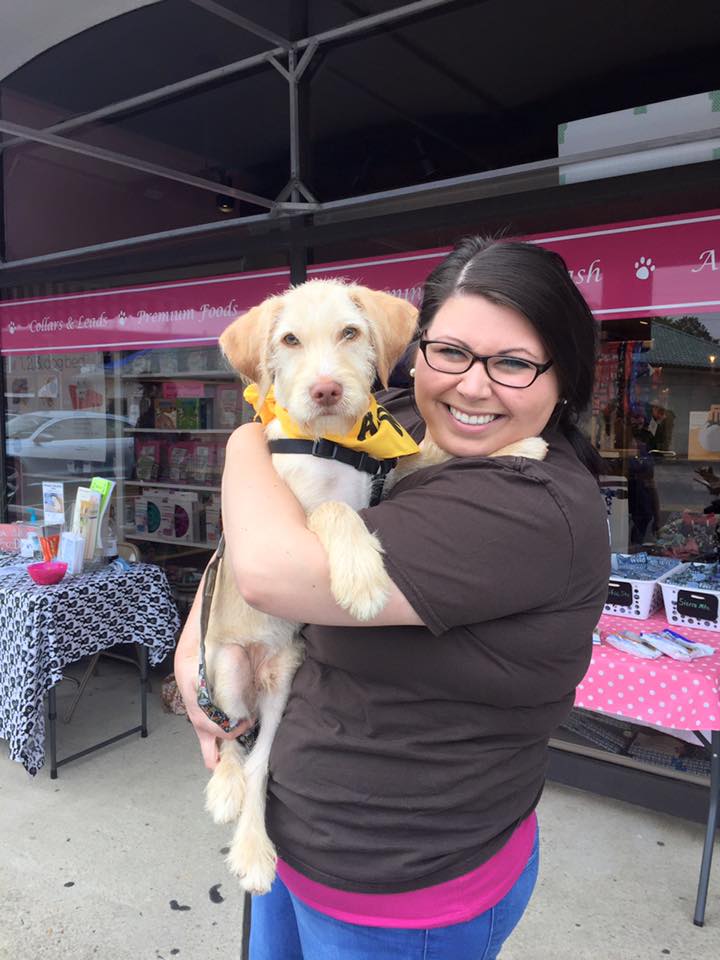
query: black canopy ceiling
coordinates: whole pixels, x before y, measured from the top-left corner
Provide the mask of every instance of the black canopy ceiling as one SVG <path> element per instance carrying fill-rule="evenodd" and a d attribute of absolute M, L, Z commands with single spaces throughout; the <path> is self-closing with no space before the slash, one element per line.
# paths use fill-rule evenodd
<path fill-rule="evenodd" d="M 570 120 L 719 88 L 720 4 L 707 0 L 684 5 L 672 0 L 606 0 L 598 5 L 570 0 L 465 2 L 458 0 L 361 34 L 320 45 L 303 78 L 300 108 L 303 183 L 322 202 L 548 158 L 557 155 L 557 126 Z M 27 102 L 51 106 L 58 118 L 85 114 L 99 108 L 269 50 L 273 35 L 295 41 L 404 5 L 383 0 L 222 0 L 222 8 L 250 20 L 271 36 L 260 36 L 217 14 L 221 3 L 163 0 L 107 21 L 74 36 L 35 57 L 0 82 L 1 105 L 9 93 Z M 225 177 L 234 187 L 274 199 L 287 183 L 289 174 L 288 86 L 278 70 L 266 62 L 254 69 L 70 131 L 65 135 L 88 144 L 106 143 L 108 129 L 128 138 L 128 150 L 141 160 L 167 163 L 168 149 L 182 171 L 212 179 Z M 56 157 L 60 151 L 36 143 L 18 148 Z M 162 215 L 152 214 L 146 232 L 163 228 Z M 240 202 L 235 215 L 261 212 Z"/>

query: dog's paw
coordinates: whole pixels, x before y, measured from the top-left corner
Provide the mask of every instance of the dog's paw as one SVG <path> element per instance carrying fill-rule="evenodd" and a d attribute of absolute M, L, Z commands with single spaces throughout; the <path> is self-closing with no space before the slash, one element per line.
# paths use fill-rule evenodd
<path fill-rule="evenodd" d="M 336 594 L 336 598 L 340 606 L 358 621 L 366 622 L 371 620 L 380 613 L 386 604 L 390 594 L 391 582 L 384 570 L 381 559 L 378 572 L 376 577 L 364 581 L 360 578 L 355 581 L 350 595 Z"/>
<path fill-rule="evenodd" d="M 232 844 L 226 862 L 231 873 L 238 877 L 243 890 L 255 895 L 261 895 L 269 891 L 275 878 L 277 854 L 273 844 L 264 831 L 236 836 Z"/>
<path fill-rule="evenodd" d="M 331 567 L 331 590 L 338 604 L 359 621 L 367 621 L 378 615 L 385 605 L 390 594 L 392 583 L 385 570 L 382 555 L 382 548 L 379 541 L 375 536 L 368 533 L 365 539 L 353 553 L 351 563 L 339 562 Z"/>
<path fill-rule="evenodd" d="M 493 457 L 508 456 L 523 457 L 529 459 L 544 460 L 547 454 L 548 448 L 548 444 L 540 437 L 529 437 L 506 446 L 492 454 Z"/>
<path fill-rule="evenodd" d="M 205 807 L 216 824 L 234 823 L 240 817 L 245 795 L 245 775 L 242 765 L 233 761 L 228 762 L 223 758 L 214 771 L 205 789 Z"/>

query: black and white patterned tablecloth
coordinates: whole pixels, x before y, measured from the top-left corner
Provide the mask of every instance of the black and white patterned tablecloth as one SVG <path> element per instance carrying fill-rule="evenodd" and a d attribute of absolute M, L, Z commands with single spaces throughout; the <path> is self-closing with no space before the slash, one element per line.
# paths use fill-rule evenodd
<path fill-rule="evenodd" d="M 0 738 L 8 740 L 10 757 L 22 763 L 31 776 L 36 774 L 44 762 L 45 719 L 44 702 L 46 692 L 61 679 L 64 666 L 82 657 L 124 642 L 141 643 L 147 647 L 150 663 L 157 664 L 173 649 L 180 624 L 179 616 L 164 571 L 156 565 L 137 563 L 124 570 L 112 565 L 73 577 L 66 577 L 57 585 L 37 586 L 25 572 L 0 574 Z M 5 555 L 0 560 L 0 566 L 21 563 L 18 558 Z"/>

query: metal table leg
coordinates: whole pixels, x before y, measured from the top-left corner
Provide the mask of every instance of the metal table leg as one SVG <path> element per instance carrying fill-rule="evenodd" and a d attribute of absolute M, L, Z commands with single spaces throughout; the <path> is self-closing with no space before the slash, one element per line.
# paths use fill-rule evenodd
<path fill-rule="evenodd" d="M 147 722 L 147 702 L 148 680 L 148 660 L 147 649 L 144 644 L 137 644 L 138 648 L 140 668 L 141 715 L 141 737 L 145 739 L 148 735 Z"/>
<path fill-rule="evenodd" d="M 141 724 L 133 727 L 123 732 L 62 759 L 58 761 L 56 743 L 56 717 L 57 713 L 55 688 L 51 687 L 48 692 L 50 757 L 50 779 L 57 779 L 59 767 L 73 760 L 78 759 L 134 734 L 139 732 L 142 738 L 148 737 L 147 718 L 147 692 L 149 683 L 147 649 L 144 645 L 140 644 L 139 658 L 140 678 Z"/>
<path fill-rule="evenodd" d="M 714 843 L 720 815 L 720 731 L 713 731 L 711 739 L 711 771 L 710 794 L 706 835 L 704 845 L 694 919 L 694 924 L 701 927 L 704 923 L 704 919 Z"/>
<path fill-rule="evenodd" d="M 51 779 L 57 779 L 57 769 L 56 720 L 57 713 L 55 685 L 48 690 L 48 725 L 50 745 L 50 775 Z"/>
<path fill-rule="evenodd" d="M 64 722 L 69 723 L 88 683 L 96 668 L 101 654 L 100 650 L 91 657 L 81 680 L 79 681 L 78 688 L 74 697 L 64 716 Z"/>

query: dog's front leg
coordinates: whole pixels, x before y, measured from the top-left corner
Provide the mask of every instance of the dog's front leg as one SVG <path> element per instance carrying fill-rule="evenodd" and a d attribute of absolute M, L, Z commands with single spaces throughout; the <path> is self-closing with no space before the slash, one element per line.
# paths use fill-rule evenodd
<path fill-rule="evenodd" d="M 379 539 L 369 532 L 360 516 L 344 502 L 326 501 L 308 515 L 308 526 L 316 535 L 322 544 L 328 556 L 332 594 L 337 602 L 355 618 L 363 621 L 371 619 L 381 611 L 387 600 L 392 584 L 385 570 L 382 558 L 383 551 Z"/>
<path fill-rule="evenodd" d="M 277 857 L 275 849 L 266 831 L 265 817 L 268 762 L 272 744 L 286 705 L 293 676 L 302 657 L 302 648 L 296 642 L 291 644 L 266 660 L 259 668 L 257 680 L 262 689 L 258 699 L 258 711 L 260 722 L 258 738 L 245 762 L 245 796 L 240 817 L 226 862 L 231 872 L 240 878 L 242 887 L 252 894 L 262 894 L 268 892 L 274 880 Z"/>

